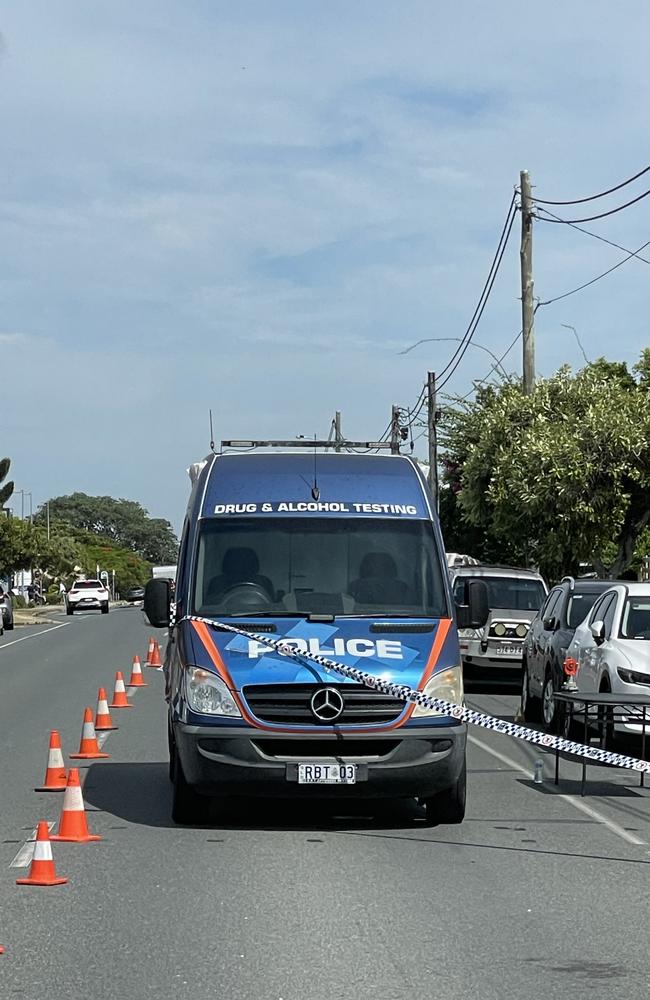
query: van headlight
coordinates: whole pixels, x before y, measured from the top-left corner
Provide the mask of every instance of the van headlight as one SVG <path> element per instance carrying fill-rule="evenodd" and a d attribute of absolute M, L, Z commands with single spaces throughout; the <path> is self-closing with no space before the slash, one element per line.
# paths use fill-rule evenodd
<path fill-rule="evenodd" d="M 236 717 L 242 717 L 238 707 L 225 683 L 213 673 L 197 667 L 189 667 L 186 677 L 186 693 L 189 706 L 195 712 L 202 714 Z"/>
<path fill-rule="evenodd" d="M 464 696 L 462 666 L 453 666 L 434 673 L 426 685 L 423 693 L 427 696 L 433 698 L 439 698 L 458 705 L 463 705 Z M 445 713 L 416 706 L 411 718 L 445 715 Z"/>

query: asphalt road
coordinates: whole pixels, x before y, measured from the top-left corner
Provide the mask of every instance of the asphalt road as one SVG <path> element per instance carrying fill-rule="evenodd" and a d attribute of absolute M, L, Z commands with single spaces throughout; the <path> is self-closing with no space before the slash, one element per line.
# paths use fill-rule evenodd
<path fill-rule="evenodd" d="M 39 819 L 57 821 L 62 796 L 34 793 L 43 778 L 49 729 L 59 728 L 66 753 L 77 749 L 84 706 L 94 707 L 99 684 L 112 691 L 115 669 L 128 673 L 134 652 L 143 656 L 149 632 L 137 607 L 65 619 L 54 626 L 20 628 L 0 639 L 0 837 L 2 872 L 0 887 L 0 997 L 34 1000 L 193 997 L 233 1000 L 401 1000 L 514 997 L 629 1000 L 646 996 L 650 985 L 650 958 L 646 944 L 650 837 L 650 796 L 632 773 L 590 768 L 590 794 L 579 800 L 577 766 L 565 763 L 559 794 L 551 783 L 552 759 L 545 757 L 545 783 L 535 786 L 530 777 L 539 750 L 484 730 L 471 731 L 468 817 L 462 826 L 427 829 L 414 802 L 366 806 L 342 816 L 336 806 L 254 802 L 233 808 L 204 828 L 176 828 L 171 821 L 161 674 L 145 670 L 149 686 L 133 695 L 134 709 L 113 714 L 119 726 L 104 745 L 111 758 L 83 768 L 89 825 L 105 839 L 94 845 L 53 844 L 58 873 L 69 876 L 69 885 L 52 888 L 16 887 L 15 878 L 25 874 L 24 844 Z M 517 700 L 512 688 L 492 686 L 469 692 L 470 703 L 505 717 L 513 716 Z"/>

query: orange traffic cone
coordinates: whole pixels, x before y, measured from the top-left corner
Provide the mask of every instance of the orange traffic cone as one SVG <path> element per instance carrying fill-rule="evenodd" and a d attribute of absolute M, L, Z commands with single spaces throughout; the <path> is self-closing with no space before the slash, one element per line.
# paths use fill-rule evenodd
<path fill-rule="evenodd" d="M 34 791 L 64 791 L 66 786 L 66 772 L 62 753 L 60 735 L 58 731 L 51 731 L 48 754 L 48 758 L 44 782 L 42 786 L 37 787 Z"/>
<path fill-rule="evenodd" d="M 110 754 L 100 751 L 93 722 L 92 709 L 88 707 L 85 710 L 80 745 L 78 753 L 69 755 L 71 759 L 93 759 L 108 758 Z"/>
<path fill-rule="evenodd" d="M 146 666 L 151 666 L 152 659 L 156 643 L 154 638 L 150 636 L 148 647 L 145 663 Z"/>
<path fill-rule="evenodd" d="M 132 671 L 128 687 L 143 687 L 148 685 L 144 680 L 141 669 L 140 658 L 136 655 L 133 659 Z"/>
<path fill-rule="evenodd" d="M 49 838 L 54 841 L 62 841 L 82 843 L 102 840 L 102 836 L 90 834 L 87 823 L 85 809 L 80 782 L 78 768 L 71 768 L 69 774 L 59 822 L 59 833 Z"/>
<path fill-rule="evenodd" d="M 47 822 L 39 821 L 37 829 L 37 833 L 33 856 L 28 877 L 16 880 L 17 885 L 27 885 L 48 886 L 64 884 L 69 880 L 64 877 L 57 877 L 53 859 Z"/>
<path fill-rule="evenodd" d="M 96 731 L 103 731 L 114 730 L 118 728 L 113 723 L 109 712 L 105 690 L 101 687 L 98 692 L 98 700 L 94 726 Z"/>
<path fill-rule="evenodd" d="M 113 700 L 110 704 L 110 708 L 116 709 L 125 708 L 132 708 L 133 706 L 128 700 L 123 677 L 121 671 L 117 671 L 115 677 L 115 685 L 114 689 Z"/>
<path fill-rule="evenodd" d="M 159 644 L 156 640 L 152 640 L 153 644 L 153 650 L 148 654 L 147 665 L 148 667 L 160 669 L 162 666 L 160 654 L 160 648 Z"/>

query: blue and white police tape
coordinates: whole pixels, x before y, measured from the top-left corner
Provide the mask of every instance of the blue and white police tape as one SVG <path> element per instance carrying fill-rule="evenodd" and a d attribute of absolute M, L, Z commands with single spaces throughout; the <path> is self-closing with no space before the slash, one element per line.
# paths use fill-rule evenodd
<path fill-rule="evenodd" d="M 642 772 L 650 773 L 650 762 L 579 743 L 503 720 L 438 698 L 431 697 L 406 685 L 397 684 L 380 678 L 354 667 L 345 665 L 318 654 L 297 650 L 285 640 L 272 639 L 266 634 L 260 635 L 214 619 L 190 615 L 180 619 L 204 623 L 216 629 L 226 631 L 263 644 L 283 655 L 300 660 L 307 659 L 343 676 L 405 702 L 410 702 L 461 722 L 487 729 L 549 749 L 563 752 L 588 759 L 594 762 Z"/>

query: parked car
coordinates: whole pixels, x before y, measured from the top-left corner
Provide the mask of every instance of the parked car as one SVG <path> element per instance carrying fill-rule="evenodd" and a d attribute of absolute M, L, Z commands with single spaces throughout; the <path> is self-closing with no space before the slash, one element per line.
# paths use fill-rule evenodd
<path fill-rule="evenodd" d="M 564 726 L 564 712 L 557 713 L 553 694 L 565 683 L 564 662 L 576 629 L 585 619 L 599 596 L 612 587 L 612 581 L 589 579 L 577 579 L 567 576 L 551 590 L 543 607 L 533 622 L 523 644 L 523 661 L 521 706 L 524 719 L 529 723 L 542 722 L 547 732 L 559 732 Z"/>
<path fill-rule="evenodd" d="M 101 610 L 102 614 L 109 614 L 109 591 L 100 580 L 76 580 L 66 595 L 66 613 L 71 616 L 76 610 L 97 608 Z"/>
<path fill-rule="evenodd" d="M 577 684 L 581 692 L 611 692 L 617 694 L 650 694 L 650 582 L 638 583 L 617 583 L 602 594 L 583 623 L 577 627 L 567 654 L 578 662 Z M 609 741 L 616 732 L 630 736 L 641 736 L 642 725 L 629 716 L 607 727 Z"/>
<path fill-rule="evenodd" d="M 458 601 L 466 601 L 469 583 L 474 580 L 482 580 L 487 585 L 490 614 L 486 625 L 481 629 L 463 629 L 459 631 L 461 655 L 465 672 L 501 669 L 520 670 L 522 662 L 522 648 L 531 623 L 546 599 L 547 587 L 541 575 L 528 569 L 487 565 L 466 565 L 449 568 L 454 598 Z"/>
<path fill-rule="evenodd" d="M 138 586 L 139 587 L 134 587 L 127 591 L 125 596 L 125 600 L 129 603 L 135 603 L 139 602 L 143 600 L 145 592 L 144 587 Z"/>
<path fill-rule="evenodd" d="M 13 630 L 14 626 L 13 605 L 12 599 L 10 594 L 2 588 L 0 588 L 0 635 L 5 630 Z"/>

